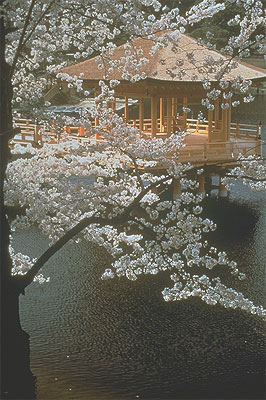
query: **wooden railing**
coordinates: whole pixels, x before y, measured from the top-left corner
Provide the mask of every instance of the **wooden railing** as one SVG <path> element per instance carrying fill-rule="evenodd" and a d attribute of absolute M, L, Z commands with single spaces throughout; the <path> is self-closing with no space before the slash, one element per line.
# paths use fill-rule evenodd
<path fill-rule="evenodd" d="M 206 143 L 202 144 L 193 144 L 185 145 L 180 151 L 179 157 L 181 162 L 186 162 L 188 161 L 194 164 L 205 162 L 213 162 L 224 161 L 228 162 L 236 159 L 240 154 L 245 156 L 252 155 L 260 153 L 260 147 L 258 143 L 254 141 L 246 140 L 239 140 L 241 141 L 234 142 L 230 141 L 226 142 Z"/>
<path fill-rule="evenodd" d="M 180 150 L 179 157 L 182 162 L 202 163 L 207 161 L 212 162 L 220 160 L 226 160 L 228 161 L 236 159 L 239 154 L 247 155 L 256 154 L 260 154 L 259 127 L 254 125 L 231 123 L 230 138 L 231 140 L 227 142 L 221 142 L 207 143 L 207 124 L 201 124 L 196 120 L 188 119 L 188 129 L 192 132 L 203 134 L 206 139 L 204 143 L 195 144 L 192 142 L 188 143 Z M 56 143 L 60 142 L 60 135 L 57 131 L 55 126 L 48 130 L 42 126 L 23 119 L 16 120 L 16 125 L 20 127 L 21 132 L 12 139 L 11 144 L 19 143 L 23 145 L 31 144 L 41 147 L 45 142 Z M 85 136 L 85 127 L 67 126 L 63 129 L 72 139 L 88 141 L 90 139 Z M 146 137 L 150 138 L 151 119 L 145 119 L 144 122 Z M 168 133 L 159 132 L 159 119 L 158 121 L 158 130 L 157 137 L 165 138 Z M 139 120 L 133 120 L 129 123 L 136 128 L 139 128 Z M 102 139 L 96 133 L 94 140 Z"/>
<path fill-rule="evenodd" d="M 249 138 L 256 138 L 258 139 L 260 135 L 260 126 L 258 125 L 245 124 L 235 123 L 231 123 L 230 130 L 230 136 L 234 136 L 237 138 L 244 138 L 242 137 Z"/>
<path fill-rule="evenodd" d="M 244 124 L 240 123 L 236 123 L 232 122 L 230 126 L 230 136 L 252 138 L 258 138 L 260 129 L 259 125 Z M 189 119 L 188 117 L 187 121 L 186 128 L 189 132 L 194 133 L 208 134 L 208 122 L 201 122 L 196 119 Z M 151 132 L 151 119 L 143 119 L 143 130 L 145 134 Z M 158 134 L 163 133 L 167 131 L 167 125 L 164 119 L 164 124 L 162 130 L 160 127 L 160 121 L 158 118 L 157 123 L 157 130 Z M 139 119 L 135 119 L 133 120 L 129 120 L 128 123 L 131 126 L 139 128 Z M 213 120 L 212 124 L 212 128 L 215 128 L 215 123 Z M 218 125 L 221 126 L 221 121 L 218 121 Z M 174 127 L 178 128 L 178 124 Z"/>
<path fill-rule="evenodd" d="M 236 123 L 231 123 L 230 128 L 230 136 L 237 137 L 258 138 L 260 129 L 259 125 L 244 124 Z M 16 119 L 15 122 L 21 129 L 21 134 L 23 139 L 27 140 L 27 136 L 36 135 L 41 128 L 43 131 L 43 126 L 26 119 Z M 205 122 L 199 122 L 199 120 L 193 119 L 187 119 L 186 129 L 191 132 L 204 134 L 208 132 L 208 124 Z M 68 134 L 75 136 L 84 136 L 85 129 L 81 126 L 66 126 L 65 129 Z M 143 131 L 147 133 L 151 132 L 151 119 L 143 119 Z M 166 123 L 160 130 L 160 121 L 158 118 L 157 123 L 157 131 L 159 134 L 162 133 L 167 132 L 167 128 Z M 128 124 L 134 127 L 139 128 L 140 124 L 138 118 L 133 120 L 129 120 Z M 55 135 L 55 125 L 53 129 L 47 130 L 46 129 L 46 133 L 52 136 Z M 92 126 L 96 126 L 93 120 L 92 122 Z M 213 120 L 213 129 L 215 126 Z"/>
<path fill-rule="evenodd" d="M 208 124 L 204 123 L 200 123 L 199 120 L 193 119 L 187 119 L 187 123 L 186 127 L 189 131 L 199 133 L 204 133 L 208 132 Z M 160 125 L 160 121 L 161 120 L 157 119 L 157 131 L 159 134 L 162 133 L 167 132 L 167 124 L 166 119 L 164 119 L 162 127 Z M 150 133 L 151 131 L 151 119 L 144 119 L 143 122 L 143 129 L 144 133 Z M 179 127 L 183 127 L 181 119 L 176 121 L 172 124 L 172 129 L 177 131 Z M 139 119 L 135 119 L 133 120 L 129 120 L 128 123 L 131 126 L 139 128 L 140 124 Z"/>

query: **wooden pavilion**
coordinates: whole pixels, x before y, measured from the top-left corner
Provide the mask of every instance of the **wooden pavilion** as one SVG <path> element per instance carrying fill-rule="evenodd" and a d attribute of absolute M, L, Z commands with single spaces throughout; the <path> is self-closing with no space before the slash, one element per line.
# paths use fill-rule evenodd
<path fill-rule="evenodd" d="M 165 138 L 173 132 L 180 130 L 185 130 L 190 133 L 185 139 L 185 145 L 181 150 L 179 156 L 181 162 L 190 162 L 195 165 L 205 165 L 221 163 L 234 163 L 240 153 L 245 155 L 260 154 L 261 149 L 260 126 L 237 123 L 231 121 L 231 103 L 233 98 L 226 100 L 221 95 L 216 99 L 214 110 L 206 111 L 204 122 L 189 116 L 187 108 L 205 109 L 201 104 L 201 98 L 206 98 L 207 92 L 203 87 L 203 82 L 208 81 L 212 87 L 218 90 L 220 81 L 229 82 L 226 92 L 231 90 L 231 82 L 239 76 L 251 81 L 253 86 L 261 86 L 266 79 L 266 70 L 240 62 L 231 68 L 235 61 L 214 50 L 208 48 L 187 35 L 181 35 L 177 49 L 170 43 L 151 56 L 151 52 L 154 42 L 141 38 L 136 39 L 133 43 L 134 51 L 141 49 L 139 57 L 149 60 L 141 68 L 138 74 L 145 73 L 145 79 L 133 83 L 123 78 L 123 64 L 126 52 L 124 45 L 118 47 L 111 59 L 120 66 L 105 76 L 106 69 L 99 69 L 99 58 L 95 57 L 63 69 L 59 72 L 65 73 L 83 80 L 84 88 L 94 91 L 96 96 L 99 92 L 99 81 L 116 79 L 120 81 L 119 85 L 115 87 L 115 101 L 109 106 L 116 110 L 122 105 L 126 122 L 136 127 L 148 138 Z M 34 128 L 33 143 L 38 142 L 35 137 L 39 127 L 31 124 L 27 121 L 20 121 L 21 136 L 14 141 L 25 143 L 32 141 L 31 137 L 27 138 Z M 74 138 L 82 138 L 84 131 L 84 127 L 67 127 L 67 132 Z M 65 81 L 59 80 L 58 85 L 63 93 L 69 90 Z M 221 103 L 228 103 L 228 108 L 222 109 Z M 223 77 L 219 71 L 222 64 L 224 69 Z M 51 91 L 56 91 L 54 86 Z M 233 88 L 232 92 L 238 92 Z M 134 106 L 134 116 L 132 111 Z"/>
<path fill-rule="evenodd" d="M 133 83 L 124 79 L 121 71 L 117 70 L 107 76 L 108 80 L 117 79 L 121 82 L 115 89 L 115 99 L 124 98 L 125 107 L 124 112 L 125 121 L 129 122 L 128 98 L 138 98 L 138 117 L 133 122 L 139 129 L 154 138 L 165 136 L 178 129 L 184 129 L 193 130 L 193 123 L 188 117 L 187 108 L 200 103 L 202 98 L 206 97 L 206 92 L 203 88 L 202 82 L 208 80 L 213 87 L 219 89 L 219 80 L 231 81 L 238 76 L 251 80 L 253 85 L 259 85 L 266 80 L 266 70 L 240 62 L 236 67 L 231 68 L 233 61 L 216 51 L 209 49 L 190 37 L 183 34 L 180 39 L 178 48 L 175 52 L 171 43 L 157 51 L 152 57 L 151 52 L 154 42 L 140 38 L 136 39 L 133 43 L 134 49 L 142 49 L 144 54 L 140 55 L 150 61 L 142 67 L 140 73 L 145 73 L 146 79 Z M 214 111 L 208 111 L 207 119 L 203 133 L 199 123 L 196 123 L 195 132 L 205 134 L 205 138 L 208 143 L 229 141 L 231 129 L 231 100 L 224 100 L 220 97 L 215 102 L 215 107 Z M 99 80 L 105 79 L 105 70 L 97 68 L 100 60 L 96 57 L 65 68 L 60 72 L 79 77 L 84 81 L 84 87 L 89 89 L 94 88 L 97 94 Z M 123 45 L 114 50 L 113 60 L 120 60 L 125 54 L 125 49 Z M 144 115 L 144 101 L 148 102 L 150 110 L 149 115 Z M 225 65 L 223 76 L 219 75 L 218 70 L 221 64 Z M 230 106 L 226 109 L 220 108 L 221 102 L 228 102 Z M 207 60 L 213 60 L 216 66 L 209 65 Z M 119 65 L 122 70 L 123 65 Z M 110 106 L 115 107 L 115 103 Z"/>
<path fill-rule="evenodd" d="M 231 66 L 235 61 L 225 57 L 221 53 L 209 49 L 187 35 L 181 35 L 178 48 L 175 52 L 171 43 L 157 51 L 155 55 L 151 55 L 153 41 L 139 38 L 133 42 L 134 50 L 143 49 L 140 58 L 146 58 L 149 62 L 143 65 L 139 73 L 145 73 L 145 79 L 133 83 L 123 78 L 123 57 L 125 57 L 125 49 L 123 45 L 116 49 L 112 58 L 114 61 L 121 60 L 120 67 L 106 77 L 104 69 L 99 69 L 99 58 L 97 57 L 67 67 L 59 71 L 82 79 L 84 88 L 89 90 L 94 89 L 95 95 L 99 94 L 99 81 L 115 79 L 121 81 L 119 85 L 115 87 L 115 101 L 109 106 L 117 110 L 119 104 L 123 106 L 125 121 L 136 127 L 148 138 L 164 138 L 179 130 L 185 130 L 190 133 L 185 137 L 185 145 L 180 151 L 179 156 L 180 162 L 188 162 L 198 166 L 217 166 L 223 168 L 235 164 L 239 153 L 246 155 L 255 154 L 260 154 L 261 150 L 260 126 L 235 123 L 231 121 L 231 104 L 233 98 L 226 100 L 221 95 L 216 99 L 214 110 L 207 111 L 204 122 L 188 117 L 187 109 L 197 106 L 198 110 L 203 108 L 201 101 L 208 93 L 203 87 L 203 82 L 207 81 L 218 91 L 220 81 L 229 82 L 227 91 L 231 90 L 231 82 L 239 76 L 251 81 L 253 86 L 261 86 L 266 79 L 266 70 L 239 61 L 232 69 Z M 39 145 L 39 137 L 38 132 L 40 127 L 25 120 L 16 121 L 21 128 L 21 136 L 15 138 L 12 142 L 25 143 L 32 142 Z M 66 127 L 67 131 L 74 139 L 87 140 L 84 136 L 84 127 Z M 214 174 L 199 175 L 199 191 L 204 193 L 206 177 Z M 68 93 L 67 82 L 59 80 L 60 89 Z M 180 183 L 176 182 L 174 189 L 175 194 L 180 192 Z M 219 193 L 227 193 L 220 180 Z M 138 113 L 132 114 L 132 98 Z M 223 76 L 218 73 L 222 64 L 225 68 Z M 222 109 L 221 104 L 226 102 L 229 106 Z M 53 131 L 47 134 L 54 136 Z"/>

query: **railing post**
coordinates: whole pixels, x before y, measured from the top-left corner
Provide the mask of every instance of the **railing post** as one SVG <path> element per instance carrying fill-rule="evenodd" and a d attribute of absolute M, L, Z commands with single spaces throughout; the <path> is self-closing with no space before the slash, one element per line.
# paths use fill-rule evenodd
<path fill-rule="evenodd" d="M 261 156 L 262 154 L 262 148 L 261 131 L 261 123 L 257 125 L 256 140 L 256 155 Z"/>
<path fill-rule="evenodd" d="M 240 135 L 240 130 L 239 125 L 240 124 L 236 123 L 236 137 L 239 137 Z"/>
<path fill-rule="evenodd" d="M 234 146 L 232 141 L 230 144 L 230 147 L 231 157 L 234 158 Z"/>
<path fill-rule="evenodd" d="M 196 125 L 196 133 L 199 133 L 199 120 L 197 120 Z"/>
<path fill-rule="evenodd" d="M 43 142 L 42 144 L 42 135 L 39 134 L 39 132 L 41 128 L 41 126 L 39 125 L 35 125 L 34 130 L 34 144 L 39 145 L 37 146 L 42 146 Z"/>
<path fill-rule="evenodd" d="M 79 136 L 80 136 L 84 137 L 85 135 L 85 128 L 82 126 L 81 125 L 78 129 Z"/>
<path fill-rule="evenodd" d="M 256 130 L 256 137 L 257 139 L 261 139 L 261 128 L 262 130 L 261 126 L 261 122 L 257 125 Z"/>

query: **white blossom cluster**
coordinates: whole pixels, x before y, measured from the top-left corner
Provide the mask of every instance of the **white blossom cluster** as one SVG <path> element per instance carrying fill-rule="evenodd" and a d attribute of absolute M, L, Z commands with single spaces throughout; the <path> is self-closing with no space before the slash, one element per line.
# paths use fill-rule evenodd
<path fill-rule="evenodd" d="M 198 4 L 193 6 L 187 13 L 187 19 L 188 23 L 192 25 L 201 21 L 207 18 L 212 18 L 216 13 L 225 9 L 225 5 L 223 1 L 217 4 L 216 0 L 203 0 Z"/>
<path fill-rule="evenodd" d="M 146 77 L 140 68 L 148 62 L 142 54 L 142 49 L 132 44 L 133 38 L 144 37 L 154 42 L 152 53 L 165 46 L 170 42 L 173 50 L 177 51 L 180 34 L 184 32 L 186 25 L 200 22 L 226 10 L 226 1 L 204 0 L 190 9 L 186 16 L 180 16 L 178 8 L 165 11 L 159 1 L 153 1 L 148 4 L 143 0 L 132 0 L 125 2 L 117 2 L 111 0 L 104 4 L 99 0 L 88 1 L 82 0 L 76 0 L 72 2 L 66 2 L 62 0 L 52 0 L 47 2 L 43 0 L 6 0 L 1 7 L 7 27 L 11 27 L 10 31 L 7 36 L 6 57 L 7 61 L 12 67 L 12 71 L 14 91 L 14 101 L 20 106 L 31 105 L 36 106 L 42 103 L 43 96 L 49 77 L 68 63 L 85 60 L 92 55 L 99 54 L 99 68 L 105 68 L 105 78 L 117 69 L 122 73 L 122 78 L 135 82 Z M 237 16 L 230 23 L 239 25 L 240 32 L 238 37 L 231 38 L 227 47 L 227 54 L 237 48 L 242 54 L 249 45 L 250 37 L 257 28 L 265 23 L 262 2 L 254 0 L 252 3 L 240 0 L 245 10 L 245 15 Z M 206 75 L 215 73 L 219 79 L 236 65 L 232 60 L 227 62 L 223 59 L 217 60 L 203 57 L 202 65 L 195 65 L 195 80 L 198 72 L 204 71 Z M 69 88 L 75 88 L 82 92 L 82 77 L 68 77 L 64 75 L 59 75 L 60 79 L 67 80 Z M 123 56 L 113 61 L 112 56 L 117 46 L 121 34 L 126 42 Z M 265 38 L 259 33 L 251 44 L 265 53 Z M 169 70 L 170 76 L 177 76 L 181 79 L 186 76 L 186 70 L 177 65 L 176 70 Z M 188 60 L 193 64 L 193 60 L 188 53 Z M 142 11 L 149 6 L 149 12 Z M 151 14 L 152 8 L 156 15 Z"/>
<path fill-rule="evenodd" d="M 15 252 L 12 246 L 10 244 L 9 249 L 9 253 L 11 257 L 13 265 L 12 271 L 12 275 L 24 275 L 30 270 L 34 263 L 35 263 L 36 259 L 32 259 L 28 256 L 21 253 L 15 253 Z M 46 277 L 41 273 L 40 273 L 34 277 L 34 281 L 40 283 L 38 284 L 47 283 L 50 281 L 50 277 Z"/>
<path fill-rule="evenodd" d="M 114 89 L 119 82 L 114 78 L 108 87 L 105 81 L 100 81 L 100 93 L 96 100 L 96 106 L 78 119 L 86 129 L 86 141 L 72 141 L 63 135 L 59 144 L 54 145 L 48 142 L 40 149 L 26 149 L 27 153 L 9 163 L 6 173 L 5 192 L 6 205 L 20 208 L 20 215 L 11 223 L 12 231 L 21 227 L 36 225 L 55 244 L 81 222 L 92 220 L 73 239 L 83 238 L 105 248 L 110 255 L 110 263 L 101 278 L 124 277 L 135 281 L 140 274 L 156 274 L 161 271 L 171 271 L 174 288 L 164 290 L 163 295 L 166 300 L 177 300 L 196 295 L 209 304 L 219 303 L 226 307 L 239 308 L 258 315 L 265 313 L 261 307 L 256 307 L 241 294 L 225 286 L 218 278 L 212 280 L 206 275 L 211 269 L 214 273 L 219 264 L 239 280 L 245 277 L 225 254 L 208 245 L 207 235 L 217 227 L 210 219 L 201 217 L 203 196 L 196 193 L 198 185 L 195 177 L 188 175 L 193 172 L 193 166 L 181 164 L 178 158 L 186 133 L 175 133 L 164 140 L 160 139 L 147 140 L 144 134 L 125 124 L 121 118 L 108 108 L 108 103 L 114 99 Z M 161 8 L 160 2 L 156 0 L 103 1 L 99 0 L 49 0 L 5 0 L 0 11 L 4 15 L 6 27 L 11 28 L 7 36 L 6 59 L 10 65 L 14 90 L 14 101 L 21 106 L 29 105 L 37 109 L 42 103 L 49 76 L 70 62 L 85 60 L 92 55 L 99 55 L 99 66 L 107 76 L 119 69 L 123 78 L 135 82 L 146 77 L 141 71 L 141 67 L 147 63 L 141 48 L 132 45 L 133 39 L 141 36 L 153 41 L 152 55 L 170 42 L 178 57 L 178 42 L 187 24 L 193 24 L 225 10 L 226 1 L 204 0 L 190 10 L 185 18 L 180 16 L 178 9 L 164 10 L 156 17 Z M 223 96 L 223 108 L 227 108 L 233 91 L 245 94 L 251 83 L 239 77 L 229 84 L 224 78 L 225 74 L 237 65 L 233 62 L 224 63 L 223 58 L 216 60 L 210 57 L 203 59 L 202 65 L 195 65 L 194 80 L 198 72 L 207 74 L 203 86 L 209 91 L 204 103 L 210 110 L 218 94 Z M 246 16 L 237 17 L 233 23 L 240 25 L 240 34 L 229 42 L 228 49 L 244 49 L 244 43 L 262 20 L 262 3 L 254 0 L 234 0 L 242 3 L 246 11 Z M 263 171 L 262 160 L 243 160 L 231 173 L 253 184 L 257 178 L 263 181 Z M 25 274 L 36 263 L 27 256 L 15 252 L 10 248 L 15 274 Z M 62 73 L 58 78 L 65 81 L 69 88 L 83 93 L 82 76 L 71 77 Z M 113 61 L 112 56 L 121 37 L 125 40 L 124 53 L 118 61 Z M 184 77 L 186 72 L 177 60 L 176 70 L 168 70 L 169 75 Z M 98 118 L 97 134 L 103 139 L 96 142 L 92 137 L 95 133 L 91 121 L 94 116 Z M 173 187 L 179 179 L 183 192 L 174 200 L 172 195 Z M 219 89 L 211 87 L 209 74 L 215 74 L 220 81 Z M 62 133 L 66 120 L 56 117 L 57 133 Z M 195 60 L 192 53 L 188 51 L 187 56 L 192 65 Z M 15 146 L 12 152 L 22 154 L 21 146 Z M 54 117 L 50 112 L 47 124 L 55 122 Z M 262 49 L 263 41 L 260 36 L 257 47 Z M 155 14 L 145 12 L 145 7 L 153 9 Z M 39 281 L 48 280 L 40 275 Z M 40 111 L 39 120 L 45 118 Z"/>
<path fill-rule="evenodd" d="M 167 288 L 162 292 L 166 301 L 184 299 L 190 296 L 198 296 L 209 304 L 220 304 L 226 307 L 239 308 L 258 315 L 263 315 L 263 309 L 255 306 L 241 294 L 221 283 L 217 277 L 215 281 L 207 277 L 206 272 L 223 265 L 230 274 L 241 280 L 246 276 L 238 270 L 235 262 L 229 259 L 226 253 L 219 251 L 208 244 L 207 234 L 217 228 L 209 218 L 201 218 L 203 196 L 197 193 L 198 182 L 187 176 L 192 167 L 178 162 L 178 151 L 185 136 L 174 134 L 164 141 L 156 140 L 148 140 L 136 135 L 134 129 L 125 125 L 118 116 L 105 109 L 102 113 L 99 122 L 105 142 L 93 145 L 89 142 L 63 141 L 56 145 L 46 144 L 40 149 L 35 149 L 28 158 L 19 158 L 9 164 L 5 189 L 6 205 L 24 207 L 25 215 L 19 217 L 12 223 L 12 229 L 35 224 L 55 243 L 68 231 L 85 218 L 95 217 L 100 219 L 85 227 L 75 240 L 81 237 L 104 248 L 111 256 L 110 264 L 102 275 L 102 279 L 117 277 L 126 277 L 131 280 L 135 280 L 142 274 L 156 274 L 162 271 L 172 271 L 175 281 L 174 289 Z M 241 177 L 250 174 L 263 163 L 256 160 L 243 161 L 238 171 L 234 169 L 232 173 Z M 28 257 L 18 254 L 13 257 L 15 265 L 13 273 L 22 273 L 34 263 Z M 178 177 L 183 191 L 175 200 L 170 196 L 164 201 L 160 195 L 168 192 Z M 154 167 L 164 165 L 162 173 L 154 173 Z M 264 176 L 257 169 L 258 177 Z M 118 218 L 123 218 L 117 225 Z M 195 268 L 199 272 L 195 276 Z"/>
<path fill-rule="evenodd" d="M 249 299 L 245 298 L 243 294 L 225 286 L 221 281 L 219 277 L 212 279 L 208 278 L 205 274 L 201 276 L 197 275 L 188 276 L 180 278 L 181 277 L 176 273 L 170 276 L 174 283 L 173 288 L 165 288 L 162 293 L 165 300 L 168 301 L 173 301 L 186 299 L 192 296 L 200 297 L 205 302 L 210 305 L 220 304 L 224 307 L 234 309 L 239 308 L 252 314 L 258 315 L 262 317 L 266 317 L 266 310 L 264 310 L 262 306 L 256 306 Z"/>
<path fill-rule="evenodd" d="M 148 5 L 146 0 L 130 0 L 126 2 L 117 2 L 113 0 L 104 3 L 100 0 L 87 1 L 83 0 L 68 1 L 58 0 L 45 1 L 41 0 L 6 0 L 1 7 L 6 26 L 12 28 L 7 36 L 6 57 L 7 62 L 12 66 L 13 83 L 15 92 L 14 100 L 19 104 L 40 104 L 46 86 L 40 78 L 45 79 L 70 62 L 85 60 L 93 54 L 99 54 L 102 58 L 102 68 L 109 62 L 107 73 L 119 67 L 123 73 L 123 79 L 144 79 L 143 75 L 138 75 L 139 68 L 147 61 L 141 55 L 141 49 L 133 48 L 131 44 L 133 39 L 140 36 L 153 37 L 154 33 L 168 29 L 176 29 L 185 22 L 184 18 L 180 17 L 177 9 L 162 13 L 160 18 L 156 17 L 150 13 L 151 8 L 158 13 L 161 9 L 161 4 L 157 1 L 151 1 Z M 111 62 L 111 57 L 116 47 L 116 43 L 121 35 L 128 41 L 125 47 L 125 54 L 119 62 L 119 66 Z M 80 76 L 71 80 L 68 76 L 69 86 L 82 90 Z M 143 11 L 144 7 L 149 7 L 149 13 Z M 67 78 L 60 75 L 62 79 Z"/>
<path fill-rule="evenodd" d="M 252 0 L 230 0 L 232 4 L 235 2 L 241 4 L 245 12 L 243 16 L 237 14 L 232 20 L 228 21 L 228 25 L 235 25 L 239 26 L 239 35 L 230 38 L 229 42 L 229 46 L 234 49 L 237 49 L 240 57 L 247 57 L 250 53 L 249 49 L 255 49 L 261 53 L 261 54 L 265 54 L 265 35 L 257 34 L 259 35 L 252 35 L 257 32 L 258 26 L 265 27 L 266 21 L 265 6 L 262 1 Z"/>
<path fill-rule="evenodd" d="M 256 190 L 266 190 L 266 169 L 265 160 L 257 155 L 257 157 L 251 156 L 246 156 L 240 155 L 238 158 L 239 165 L 231 170 L 229 174 L 223 178 L 223 183 L 229 188 L 232 183 L 232 180 L 239 179 L 244 184 Z"/>

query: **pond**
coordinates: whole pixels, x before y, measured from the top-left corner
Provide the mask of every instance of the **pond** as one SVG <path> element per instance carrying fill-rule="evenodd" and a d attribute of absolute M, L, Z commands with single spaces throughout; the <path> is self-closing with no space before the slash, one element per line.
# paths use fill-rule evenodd
<path fill-rule="evenodd" d="M 253 399 L 253 394 L 262 391 L 264 362 L 263 347 L 263 325 L 259 318 L 237 311 L 223 309 L 219 306 L 208 306 L 197 299 L 173 303 L 165 303 L 160 293 L 169 280 L 166 275 L 140 278 L 138 282 L 130 282 L 125 279 L 102 282 L 99 278 L 105 266 L 104 259 L 96 248 L 86 243 L 66 245 L 48 264 L 45 273 L 51 276 L 50 284 L 33 284 L 26 290 L 26 296 L 21 299 L 21 314 L 23 327 L 31 336 L 31 360 L 33 373 L 38 377 L 38 399 L 131 399 L 136 398 L 151 399 L 206 398 L 214 398 L 223 391 L 223 397 L 241 394 Z M 231 195 L 231 201 L 210 199 L 207 206 L 209 211 L 219 223 L 219 229 L 212 236 L 212 242 L 229 252 L 249 278 L 237 283 L 232 277 L 232 285 L 239 288 L 257 304 L 263 304 L 264 257 L 265 207 L 262 195 L 240 187 Z M 32 243 L 31 254 L 36 257 L 48 245 L 37 230 L 16 234 L 17 247 L 26 248 L 29 237 Z M 248 386 L 252 392 L 247 392 Z"/>

